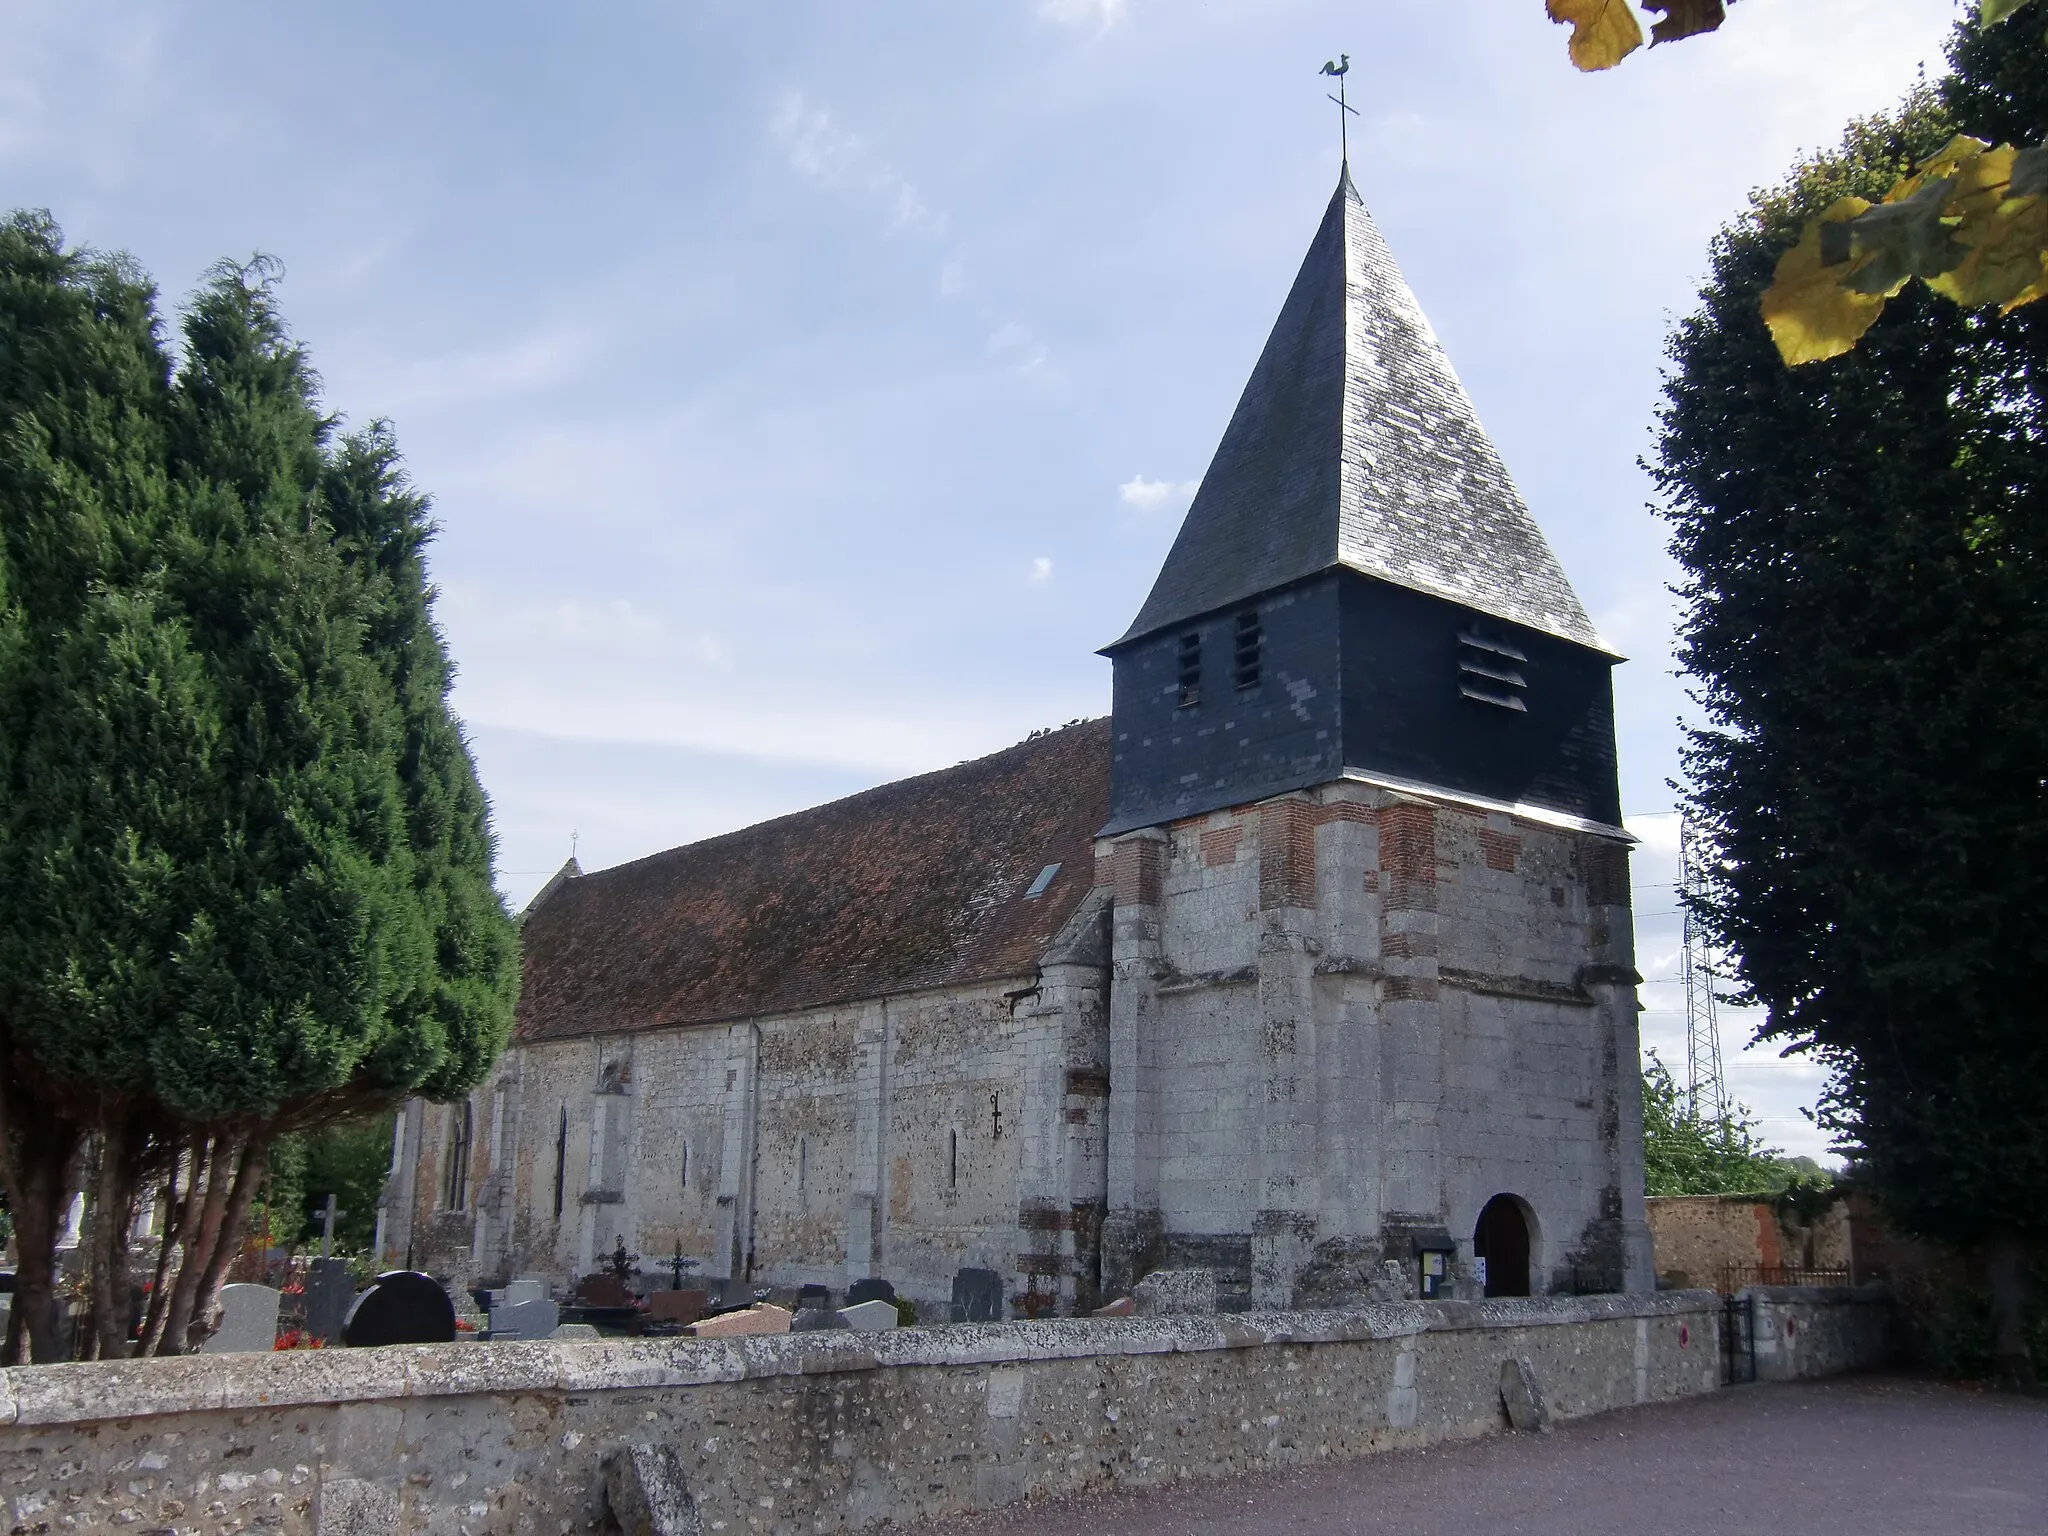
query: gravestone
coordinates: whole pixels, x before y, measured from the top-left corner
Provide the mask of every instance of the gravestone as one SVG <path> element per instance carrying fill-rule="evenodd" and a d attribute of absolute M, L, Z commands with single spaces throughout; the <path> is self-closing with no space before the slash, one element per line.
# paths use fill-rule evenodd
<path fill-rule="evenodd" d="M 708 1308 L 708 1296 L 703 1290 L 692 1289 L 654 1292 L 650 1294 L 648 1316 L 650 1322 L 681 1325 L 695 1322 L 707 1314 Z"/>
<path fill-rule="evenodd" d="M 687 1332 L 697 1337 L 728 1337 L 789 1333 L 794 1314 L 778 1306 L 763 1302 L 742 1310 L 717 1314 L 690 1326 Z"/>
<path fill-rule="evenodd" d="M 379 1276 L 355 1301 L 343 1323 L 342 1342 L 351 1347 L 371 1347 L 394 1344 L 452 1342 L 456 1336 L 454 1305 L 445 1289 L 428 1275 L 407 1271 L 393 1271 Z"/>
<path fill-rule="evenodd" d="M 877 1299 L 842 1308 L 837 1314 L 845 1326 L 855 1331 L 889 1331 L 899 1326 L 899 1315 L 894 1301 Z"/>
<path fill-rule="evenodd" d="M 548 1299 L 547 1285 L 540 1280 L 529 1277 L 521 1277 L 512 1280 L 501 1292 L 504 1304 L 515 1306 L 530 1302 Z"/>
<path fill-rule="evenodd" d="M 551 1337 L 559 1341 L 595 1341 L 601 1337 L 595 1326 L 585 1323 L 567 1323 L 557 1327 Z"/>
<path fill-rule="evenodd" d="M 963 1322 L 993 1322 L 1002 1320 L 1004 1302 L 1002 1277 L 997 1271 L 975 1268 L 963 1268 L 956 1273 L 953 1283 L 952 1298 L 955 1320 Z"/>
<path fill-rule="evenodd" d="M 594 1274 L 585 1277 L 579 1288 L 581 1301 L 588 1307 L 610 1309 L 632 1307 L 636 1300 L 623 1280 L 608 1274 Z"/>
<path fill-rule="evenodd" d="M 892 1283 L 880 1277 L 868 1277 L 853 1282 L 848 1288 L 846 1294 L 846 1306 L 852 1306 L 875 1300 L 885 1300 L 893 1302 L 897 1297 Z"/>
<path fill-rule="evenodd" d="M 1511 1425 L 1515 1431 L 1549 1433 L 1551 1428 L 1549 1411 L 1531 1363 L 1526 1359 L 1509 1358 L 1503 1361 L 1500 1372 L 1500 1396 Z"/>
<path fill-rule="evenodd" d="M 844 1330 L 849 1326 L 838 1313 L 820 1308 L 807 1308 L 796 1311 L 789 1330 L 793 1333 L 802 1333 L 818 1331 Z"/>
<path fill-rule="evenodd" d="M 332 1258 L 318 1258 L 311 1262 L 305 1285 L 305 1329 L 308 1335 L 324 1342 L 337 1342 L 356 1294 L 353 1278 L 345 1261 Z"/>
<path fill-rule="evenodd" d="M 625 1536 L 697 1536 L 703 1526 L 688 1487 L 683 1459 L 673 1446 L 642 1443 L 623 1447 L 607 1456 L 603 1463 L 605 1504 L 611 1518 L 609 1524 Z"/>
<path fill-rule="evenodd" d="M 214 1354 L 246 1352 L 271 1352 L 276 1344 L 280 1292 L 261 1284 L 233 1283 L 223 1287 L 221 1294 L 222 1317 L 219 1328 L 201 1347 L 201 1353 Z"/>
<path fill-rule="evenodd" d="M 490 1338 L 494 1341 L 546 1339 L 552 1337 L 560 1322 L 559 1307 L 551 1300 L 543 1298 L 495 1308 L 490 1315 Z"/>
<path fill-rule="evenodd" d="M 797 1310 L 808 1309 L 830 1309 L 830 1291 L 828 1287 L 817 1284 L 805 1284 L 799 1290 L 797 1297 Z"/>

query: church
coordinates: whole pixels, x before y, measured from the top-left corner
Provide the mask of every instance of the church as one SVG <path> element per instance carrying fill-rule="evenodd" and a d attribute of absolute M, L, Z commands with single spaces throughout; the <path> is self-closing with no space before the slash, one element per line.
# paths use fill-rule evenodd
<path fill-rule="evenodd" d="M 566 1286 L 622 1242 L 651 1275 L 678 1253 L 713 1287 L 844 1286 L 873 1275 L 942 1317 L 962 1269 L 999 1276 L 1008 1316 L 1085 1312 L 1158 1268 L 1211 1270 L 1224 1309 L 1345 1306 L 1378 1299 L 1649 1290 L 1633 932 L 1607 649 L 1519 494 L 1346 170 L 1154 587 L 1112 644 L 1113 710 L 986 757 L 593 874 L 566 865 L 524 914 L 524 987 L 511 1048 L 467 1102 L 403 1107 L 377 1236 L 380 1256 L 482 1284 L 532 1274 Z"/>

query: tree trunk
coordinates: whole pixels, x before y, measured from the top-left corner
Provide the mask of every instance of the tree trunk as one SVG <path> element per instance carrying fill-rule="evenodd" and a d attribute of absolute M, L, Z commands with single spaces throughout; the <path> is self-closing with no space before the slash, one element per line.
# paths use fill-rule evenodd
<path fill-rule="evenodd" d="M 224 1131 L 213 1135 L 203 1195 L 196 1185 L 190 1198 L 193 1208 L 183 1242 L 183 1254 L 155 1348 L 157 1354 L 185 1354 L 189 1329 L 200 1280 L 210 1259 L 226 1206 L 230 1179 L 238 1149 L 237 1140 Z"/>
<path fill-rule="evenodd" d="M 187 1350 L 196 1348 L 219 1327 L 219 1294 L 233 1258 L 239 1253 L 250 1207 L 267 1170 L 268 1137 L 259 1131 L 243 1140 L 240 1161 L 200 1283 L 187 1332 Z"/>
<path fill-rule="evenodd" d="M 2002 1232 L 1993 1236 L 1985 1245 L 1985 1260 L 1991 1298 L 1993 1330 L 1993 1386 L 2002 1390 L 2033 1391 L 2038 1379 L 2025 1336 L 2025 1317 L 2031 1256 L 2025 1242 L 2014 1233 Z"/>
<path fill-rule="evenodd" d="M 69 1168 L 83 1140 L 83 1128 L 63 1117 L 47 1096 L 39 1093 L 0 1026 L 0 1179 L 14 1220 L 18 1270 L 3 1364 L 45 1363 L 60 1360 L 68 1353 L 68 1341 L 57 1312 L 55 1239 L 65 1211 Z"/>
<path fill-rule="evenodd" d="M 171 1258 L 183 1234 L 191 1207 L 190 1189 L 197 1179 L 205 1154 L 205 1138 L 197 1138 L 184 1154 L 190 1158 L 191 1176 L 181 1197 L 179 1180 L 183 1159 L 177 1156 L 172 1159 L 164 1187 L 164 1224 L 149 1292 L 149 1297 L 136 1354 L 145 1356 L 154 1352 L 166 1311 L 171 1274 Z"/>
<path fill-rule="evenodd" d="M 23 1188 L 9 1192 L 18 1259 L 13 1308 L 24 1320 L 20 1342 L 26 1345 L 25 1356 L 9 1363 L 48 1363 L 66 1359 L 70 1345 L 58 1310 L 56 1240 L 67 1205 L 68 1182 L 65 1176 L 82 1131 L 60 1122 L 47 1128 L 47 1141 L 16 1152 Z"/>
<path fill-rule="evenodd" d="M 101 1132 L 99 1173 L 94 1197 L 95 1213 L 89 1282 L 96 1342 L 95 1358 L 124 1359 L 130 1354 L 129 1323 L 132 1312 L 132 1286 L 128 1272 L 129 1234 L 133 1220 L 138 1174 L 147 1151 L 148 1137 L 144 1129 L 127 1116 L 111 1117 Z"/>

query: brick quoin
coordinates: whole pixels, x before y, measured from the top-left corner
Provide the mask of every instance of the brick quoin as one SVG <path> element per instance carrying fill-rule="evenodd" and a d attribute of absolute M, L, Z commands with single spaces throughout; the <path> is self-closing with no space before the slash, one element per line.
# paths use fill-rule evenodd
<path fill-rule="evenodd" d="M 1388 909 L 1435 911 L 1437 903 L 1437 883 L 1434 809 L 1425 805 L 1389 805 L 1379 810 L 1380 866 Z"/>
<path fill-rule="evenodd" d="M 1303 801 L 1289 799 L 1269 802 L 1260 808 L 1259 835 L 1260 879 L 1260 904 L 1263 911 L 1279 907 L 1312 908 L 1317 904 L 1315 838 L 1319 807 Z"/>
<path fill-rule="evenodd" d="M 1521 837 L 1483 827 L 1477 834 L 1487 867 L 1491 870 L 1511 873 L 1515 870 L 1521 846 Z"/>
<path fill-rule="evenodd" d="M 1116 903 L 1157 906 L 1161 899 L 1164 847 L 1159 841 L 1149 838 L 1132 838 L 1117 844 L 1114 853 L 1114 887 Z"/>
<path fill-rule="evenodd" d="M 1628 850 L 1625 845 L 1602 839 L 1592 839 L 1581 845 L 1581 861 L 1589 905 L 1597 906 L 1626 906 L 1630 903 Z"/>
<path fill-rule="evenodd" d="M 1216 867 L 1234 862 L 1243 836 L 1243 828 L 1237 824 L 1205 831 L 1201 834 L 1200 843 L 1203 860 L 1207 867 Z"/>

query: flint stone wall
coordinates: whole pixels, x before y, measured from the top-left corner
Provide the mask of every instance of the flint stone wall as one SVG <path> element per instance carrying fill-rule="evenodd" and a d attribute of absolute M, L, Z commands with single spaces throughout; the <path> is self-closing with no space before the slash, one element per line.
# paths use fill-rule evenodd
<path fill-rule="evenodd" d="M 605 1455 L 634 1441 L 672 1446 L 680 1456 L 705 1533 L 851 1531 L 1093 1489 L 1155 1486 L 1487 1433 L 1502 1427 L 1501 1362 L 1525 1358 L 1559 1418 L 1713 1391 L 1720 1381 L 1717 1298 L 1698 1291 L 1656 1295 L 1376 1306 L 1353 1311 L 1035 1322 L 771 1338 L 431 1346 L 28 1367 L 0 1373 L 0 1497 L 11 1529 L 27 1533 L 116 1530 L 200 1536 L 255 1530 L 335 1536 L 342 1532 L 557 1533 L 601 1528 Z"/>
<path fill-rule="evenodd" d="M 1755 1287 L 1737 1294 L 1753 1301 L 1757 1381 L 1785 1381 L 1830 1376 L 1889 1363 L 1897 1356 L 1896 1315 L 1889 1289 L 1876 1285 L 1856 1287 Z"/>

